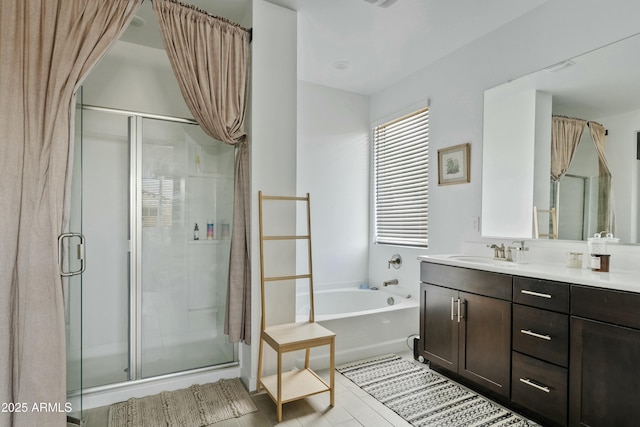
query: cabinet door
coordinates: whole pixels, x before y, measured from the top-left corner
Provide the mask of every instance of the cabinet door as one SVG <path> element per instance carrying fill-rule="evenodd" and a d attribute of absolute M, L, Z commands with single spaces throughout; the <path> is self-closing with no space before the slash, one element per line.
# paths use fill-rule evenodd
<path fill-rule="evenodd" d="M 463 317 L 460 324 L 459 335 L 459 374 L 486 388 L 508 398 L 510 393 L 511 331 L 511 304 L 507 301 L 466 293 L 460 293 Z"/>
<path fill-rule="evenodd" d="M 637 401 L 640 394 L 640 331 L 633 329 L 572 317 L 571 321 L 570 374 L 570 426 L 636 426 L 640 417 L 640 406 Z"/>
<path fill-rule="evenodd" d="M 455 372 L 458 370 L 458 322 L 453 310 L 457 308 L 458 291 L 437 286 L 421 283 L 422 306 L 421 311 L 421 344 L 422 356 L 432 363 Z"/>

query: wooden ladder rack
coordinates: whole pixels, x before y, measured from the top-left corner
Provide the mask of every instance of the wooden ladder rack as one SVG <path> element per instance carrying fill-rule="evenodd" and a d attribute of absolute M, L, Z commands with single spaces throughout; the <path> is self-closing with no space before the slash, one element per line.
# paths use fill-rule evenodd
<path fill-rule="evenodd" d="M 316 323 L 314 315 L 313 280 L 311 241 L 310 199 L 309 194 L 304 197 L 270 196 L 264 195 L 259 191 L 259 197 L 260 268 L 261 272 L 261 306 L 262 312 L 258 367 L 257 392 L 263 387 L 276 404 L 278 422 L 282 421 L 282 407 L 285 403 L 328 391 L 330 395 L 330 407 L 335 405 L 335 333 Z M 309 285 L 309 317 L 307 321 L 281 324 L 272 326 L 266 325 L 266 285 L 271 282 L 295 280 L 308 279 Z M 292 241 L 301 240 L 308 242 L 308 273 L 287 275 L 265 276 L 265 242 L 274 241 Z M 306 202 L 307 235 L 264 235 L 264 225 L 263 205 L 265 201 Z M 310 348 L 329 345 L 329 382 L 327 382 L 310 369 Z M 282 358 L 284 353 L 300 350 L 306 350 L 304 369 L 283 373 Z M 277 363 L 276 374 L 262 377 L 264 342 L 277 352 Z"/>

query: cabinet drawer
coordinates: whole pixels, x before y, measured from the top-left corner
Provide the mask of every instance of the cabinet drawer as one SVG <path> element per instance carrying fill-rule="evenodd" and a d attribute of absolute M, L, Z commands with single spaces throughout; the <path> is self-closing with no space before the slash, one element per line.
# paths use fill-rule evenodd
<path fill-rule="evenodd" d="M 512 356 L 512 402 L 527 408 L 560 425 L 566 425 L 567 419 L 567 403 L 568 399 L 567 384 L 567 369 L 523 355 L 513 351 Z"/>
<path fill-rule="evenodd" d="M 569 299 L 570 289 L 569 285 L 565 283 L 515 276 L 513 279 L 513 301 L 521 304 L 565 313 L 569 313 Z"/>
<path fill-rule="evenodd" d="M 422 261 L 420 268 L 420 278 L 421 282 L 438 285 L 480 295 L 511 301 L 512 295 L 512 276 L 504 274 L 444 265 Z"/>
<path fill-rule="evenodd" d="M 572 288 L 572 293 L 571 314 L 573 315 L 616 324 L 637 329 L 640 329 L 640 317 L 638 314 L 638 307 L 640 307 L 640 293 L 619 291 L 615 290 L 596 288 L 574 285 Z"/>
<path fill-rule="evenodd" d="M 568 368 L 568 349 L 569 319 L 568 315 L 515 304 L 513 304 L 513 338 L 512 345 L 515 350 Z"/>

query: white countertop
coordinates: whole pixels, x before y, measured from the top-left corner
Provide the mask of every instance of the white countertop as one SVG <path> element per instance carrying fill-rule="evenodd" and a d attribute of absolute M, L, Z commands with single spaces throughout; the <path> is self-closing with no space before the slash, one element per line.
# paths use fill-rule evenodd
<path fill-rule="evenodd" d="M 624 291 L 640 292 L 640 273 L 633 271 L 616 270 L 609 272 L 599 272 L 593 271 L 589 268 L 570 268 L 561 263 L 541 262 L 532 261 L 521 264 L 503 261 L 493 262 L 491 258 L 487 257 L 487 263 L 472 262 L 464 259 L 464 254 L 444 254 L 442 255 L 427 255 L 419 256 L 417 260 L 473 269 L 556 281 Z M 454 257 L 463 257 L 458 260 Z M 482 258 L 470 256 L 470 258 Z"/>

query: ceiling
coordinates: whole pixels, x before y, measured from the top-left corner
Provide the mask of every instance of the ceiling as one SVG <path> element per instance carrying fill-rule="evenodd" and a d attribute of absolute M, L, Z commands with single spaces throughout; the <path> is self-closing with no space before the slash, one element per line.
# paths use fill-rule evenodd
<path fill-rule="evenodd" d="M 370 95 L 380 91 L 539 6 L 548 0 L 448 0 L 399 0 L 387 7 L 375 6 L 375 0 L 270 0 L 270 2 L 298 11 L 298 78 L 302 80 L 353 92 Z M 150 3 L 145 0 L 138 13 L 138 17 L 122 36 L 122 40 L 162 49 L 162 44 Z M 214 15 L 221 16 L 239 23 L 251 5 L 252 0 L 182 0 Z"/>

